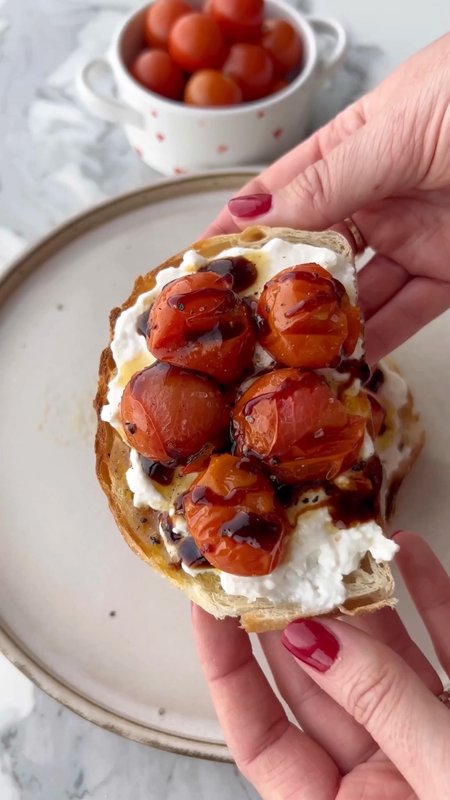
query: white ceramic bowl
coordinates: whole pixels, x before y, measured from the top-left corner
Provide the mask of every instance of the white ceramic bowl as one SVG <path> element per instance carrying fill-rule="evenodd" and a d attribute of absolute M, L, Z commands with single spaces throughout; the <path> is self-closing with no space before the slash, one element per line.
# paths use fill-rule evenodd
<path fill-rule="evenodd" d="M 90 111 L 104 119 L 121 124 L 130 143 L 146 163 L 163 174 L 170 175 L 213 168 L 268 163 L 295 145 L 304 135 L 310 113 L 311 102 L 317 90 L 343 60 L 347 39 L 343 26 L 333 19 L 306 17 L 282 0 L 266 0 L 266 16 L 274 18 L 284 17 L 298 30 L 304 45 L 304 59 L 302 71 L 285 90 L 258 101 L 225 108 L 199 108 L 166 99 L 145 89 L 133 79 L 127 68 L 143 45 L 143 19 L 148 5 L 127 17 L 115 35 L 108 53 L 87 63 L 78 75 L 78 89 L 83 102 Z M 99 71 L 113 71 L 118 98 L 104 96 L 97 87 Z M 334 37 L 334 46 L 327 56 L 318 56 L 317 37 L 322 34 Z"/>

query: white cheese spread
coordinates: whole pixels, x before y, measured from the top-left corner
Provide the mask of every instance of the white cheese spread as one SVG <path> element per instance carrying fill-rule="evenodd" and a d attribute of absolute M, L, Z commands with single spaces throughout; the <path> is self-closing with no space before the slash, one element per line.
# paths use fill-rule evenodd
<path fill-rule="evenodd" d="M 287 544 L 287 550 L 280 565 L 270 574 L 257 577 L 243 577 L 220 572 L 220 583 L 226 594 L 243 596 L 252 601 L 263 598 L 275 603 L 282 602 L 300 603 L 305 609 L 314 609 L 324 614 L 345 601 L 346 593 L 343 577 L 355 570 L 366 553 L 370 552 L 377 562 L 391 560 L 399 547 L 384 536 L 380 527 L 374 522 L 360 523 L 348 529 L 340 529 L 335 526 L 325 506 L 302 513 L 298 518 L 296 527 Z"/>
<path fill-rule="evenodd" d="M 388 362 L 384 361 L 381 363 L 384 380 L 377 394 L 386 412 L 386 432 L 378 437 L 377 444 L 377 451 L 389 482 L 404 461 L 409 459 L 412 448 L 402 441 L 401 434 L 402 430 L 401 413 L 409 401 L 409 392 L 406 382 L 398 372 L 390 367 Z"/>

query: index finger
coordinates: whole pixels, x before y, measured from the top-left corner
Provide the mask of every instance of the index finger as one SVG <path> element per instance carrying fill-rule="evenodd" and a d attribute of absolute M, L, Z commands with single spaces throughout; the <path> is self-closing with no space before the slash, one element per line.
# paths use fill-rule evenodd
<path fill-rule="evenodd" d="M 246 184 L 238 191 L 237 195 L 262 194 L 270 194 L 290 182 L 293 176 L 304 169 L 319 158 L 318 137 L 316 133 L 312 137 L 290 151 Z M 233 232 L 239 230 L 233 219 L 226 205 L 216 218 L 203 233 L 201 238 Z"/>
<path fill-rule="evenodd" d="M 303 800 L 331 800 L 335 797 L 339 781 L 337 766 L 324 751 L 290 722 L 254 656 L 248 635 L 239 627 L 236 619 L 217 621 L 197 606 L 193 606 L 192 615 L 194 632 L 198 654 L 214 705 L 228 745 L 239 768 L 265 799 L 280 800 L 296 796 L 301 785 Z"/>
<path fill-rule="evenodd" d="M 309 166 L 319 160 L 323 159 L 331 150 L 361 127 L 366 122 L 365 111 L 365 98 L 361 98 L 342 112 L 322 128 L 315 132 L 307 139 L 296 146 L 247 183 L 239 190 L 238 195 L 257 194 L 270 194 L 291 182 L 294 177 L 302 172 Z M 203 233 L 200 238 L 234 232 L 239 230 L 228 210 L 226 205 Z"/>
<path fill-rule="evenodd" d="M 300 620 L 289 625 L 283 634 L 282 641 L 308 675 L 369 732 L 387 758 L 391 760 L 421 799 L 442 797 L 442 789 L 450 783 L 450 716 L 448 711 L 427 688 L 402 658 L 369 635 L 342 621 L 328 619 L 323 624 L 316 620 Z"/>

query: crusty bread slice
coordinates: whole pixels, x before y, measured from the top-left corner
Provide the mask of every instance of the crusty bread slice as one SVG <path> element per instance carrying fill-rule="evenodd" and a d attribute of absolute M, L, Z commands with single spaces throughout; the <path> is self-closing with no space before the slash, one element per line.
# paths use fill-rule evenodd
<path fill-rule="evenodd" d="M 101 409 L 106 402 L 108 383 L 115 371 L 114 361 L 109 347 L 102 352 L 99 374 L 99 382 L 95 405 L 98 416 L 98 426 L 95 445 L 97 474 L 119 528 L 131 549 L 158 572 L 181 590 L 194 602 L 216 617 L 239 616 L 243 627 L 251 633 L 284 628 L 294 618 L 316 616 L 318 610 L 291 603 L 274 604 L 262 599 L 252 602 L 245 598 L 227 595 L 221 588 L 218 577 L 213 573 L 202 573 L 194 578 L 187 574 L 177 565 L 171 563 L 158 532 L 158 515 L 155 511 L 135 508 L 124 476 L 129 466 L 129 449 L 115 430 L 100 418 Z M 353 264 L 353 253 L 345 238 L 334 232 L 314 233 L 258 226 L 249 228 L 242 232 L 215 237 L 194 243 L 191 247 L 207 258 L 212 259 L 226 248 L 237 246 L 259 248 L 271 238 L 280 237 L 287 241 L 298 242 L 330 248 Z M 356 571 L 345 578 L 347 598 L 344 604 L 333 610 L 334 615 L 344 614 L 352 616 L 393 605 L 395 601 L 392 596 L 394 586 L 389 564 L 377 564 L 368 553 Z M 393 499 L 403 478 L 421 447 L 421 430 L 412 406 L 412 399 L 404 416 L 404 437 L 415 444 L 410 458 L 403 463 L 391 487 L 391 494 Z M 133 305 L 140 294 L 154 287 L 156 272 L 169 266 L 180 266 L 184 251 L 164 262 L 159 268 L 137 279 L 130 296 L 121 307 L 113 310 L 110 317 L 112 339 L 116 319 L 121 311 Z"/>

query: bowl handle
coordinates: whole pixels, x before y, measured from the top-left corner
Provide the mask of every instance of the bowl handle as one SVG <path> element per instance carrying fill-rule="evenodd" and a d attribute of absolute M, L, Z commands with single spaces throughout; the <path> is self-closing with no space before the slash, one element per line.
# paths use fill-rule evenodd
<path fill-rule="evenodd" d="M 106 58 L 95 58 L 83 66 L 77 77 L 77 90 L 82 101 L 89 111 L 95 115 L 110 122 L 114 122 L 144 128 L 143 116 L 131 106 L 112 97 L 103 96 L 95 87 L 95 73 L 106 72 L 111 72 L 112 70 L 110 65 Z"/>
<path fill-rule="evenodd" d="M 319 57 L 317 76 L 320 81 L 330 78 L 344 60 L 348 45 L 348 39 L 346 31 L 342 24 L 333 18 L 312 16 L 308 16 L 307 19 L 314 31 L 316 38 L 324 34 L 330 36 L 334 39 L 334 45 L 329 53 L 323 54 Z"/>

